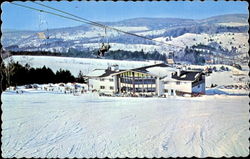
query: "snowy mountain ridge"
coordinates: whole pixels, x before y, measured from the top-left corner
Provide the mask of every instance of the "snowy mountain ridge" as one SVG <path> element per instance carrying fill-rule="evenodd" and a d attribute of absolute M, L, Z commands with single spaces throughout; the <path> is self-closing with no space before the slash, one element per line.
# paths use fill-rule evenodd
<path fill-rule="evenodd" d="M 226 49 L 230 50 L 232 46 L 237 48 L 240 53 L 244 53 L 249 49 L 248 42 L 248 15 L 244 14 L 232 14 L 230 15 L 223 15 L 200 20 L 172 18 L 137 18 L 114 22 L 104 22 L 103 24 L 114 27 L 121 30 L 133 33 L 160 41 L 165 42 L 170 45 L 163 45 L 163 44 L 136 37 L 129 35 L 123 34 L 113 30 L 107 30 L 106 35 L 104 29 L 98 27 L 82 25 L 81 26 L 55 29 L 48 29 L 44 28 L 44 32 L 50 39 L 39 39 L 37 35 L 38 31 L 2 31 L 3 34 L 1 40 L 2 45 L 6 50 L 19 51 L 35 51 L 40 50 L 65 53 L 71 48 L 79 50 L 94 50 L 100 47 L 102 42 L 109 42 L 111 45 L 111 50 L 119 50 L 138 51 L 142 50 L 146 52 L 151 52 L 156 51 L 167 54 L 172 51 L 180 52 L 187 46 L 196 45 L 200 43 L 209 45 L 209 41 L 203 39 L 211 39 Z M 193 38 L 197 40 L 189 40 Z"/>

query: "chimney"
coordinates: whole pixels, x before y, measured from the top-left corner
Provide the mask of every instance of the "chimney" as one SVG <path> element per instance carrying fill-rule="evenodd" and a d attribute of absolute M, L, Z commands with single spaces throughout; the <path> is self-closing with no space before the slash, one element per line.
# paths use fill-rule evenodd
<path fill-rule="evenodd" d="M 185 64 L 182 69 L 185 70 L 187 70 L 187 66 Z"/>
<path fill-rule="evenodd" d="M 111 71 L 119 71 L 119 66 L 116 64 L 115 64 L 111 66 Z"/>
<path fill-rule="evenodd" d="M 179 67 L 177 70 L 177 76 L 180 76 L 181 69 Z"/>
<path fill-rule="evenodd" d="M 112 70 L 112 69 L 109 63 L 108 64 L 108 68 L 106 69 L 111 70 Z"/>

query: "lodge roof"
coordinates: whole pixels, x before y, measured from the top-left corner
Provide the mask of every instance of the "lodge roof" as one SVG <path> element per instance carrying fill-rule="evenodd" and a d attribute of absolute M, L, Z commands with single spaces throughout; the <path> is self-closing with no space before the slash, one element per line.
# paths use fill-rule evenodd
<path fill-rule="evenodd" d="M 165 68 L 169 67 L 170 69 L 169 65 L 168 65 L 164 63 L 159 63 L 161 64 L 158 64 L 147 66 L 131 69 L 125 70 L 121 70 L 117 71 L 109 69 L 96 69 L 91 73 L 88 75 L 86 76 L 93 77 L 105 77 L 109 76 L 113 74 L 118 74 L 129 71 L 133 71 L 142 73 L 149 74 L 153 76 L 165 77 L 165 73 L 164 72 L 160 75 L 159 73 L 159 76 L 156 72 L 150 71 L 148 69 L 155 68 L 160 72 L 165 71 L 157 68 Z M 190 70 L 188 71 L 184 70 L 183 69 L 178 77 L 177 72 L 174 74 L 172 74 L 172 78 L 178 80 L 191 81 L 195 81 L 202 73 L 202 71 L 200 70 Z"/>
<path fill-rule="evenodd" d="M 177 72 L 171 76 L 173 77 L 171 78 L 178 80 L 193 81 L 197 79 L 201 74 L 202 76 L 202 72 L 200 71 L 194 70 L 196 71 L 181 71 L 179 76 L 178 77 Z"/>
<path fill-rule="evenodd" d="M 158 64 L 152 65 L 151 65 L 137 68 L 133 69 L 130 70 L 144 73 L 148 73 L 147 69 L 149 68 L 156 67 L 169 67 L 169 66 L 163 63 Z"/>
<path fill-rule="evenodd" d="M 174 59 L 168 59 L 165 61 L 169 64 L 175 64 Z"/>
<path fill-rule="evenodd" d="M 94 70 L 86 76 L 91 77 L 106 77 L 111 75 L 115 73 L 117 73 L 125 70 L 114 71 L 110 69 L 96 69 Z"/>
<path fill-rule="evenodd" d="M 112 74 L 124 71 L 125 70 L 113 71 L 110 69 L 106 69 L 104 74 L 103 74 L 100 76 L 98 77 L 106 77 L 111 75 Z"/>
<path fill-rule="evenodd" d="M 129 71 L 139 72 L 140 73 L 149 74 L 153 76 L 158 76 L 154 74 L 151 74 L 153 73 L 147 70 L 147 69 L 156 67 L 160 68 L 158 67 L 169 67 L 169 66 L 163 63 L 158 63 L 160 64 L 157 64 L 146 66 L 141 67 L 132 69 L 122 70 L 121 70 L 118 72 L 113 73 L 114 75 Z"/>

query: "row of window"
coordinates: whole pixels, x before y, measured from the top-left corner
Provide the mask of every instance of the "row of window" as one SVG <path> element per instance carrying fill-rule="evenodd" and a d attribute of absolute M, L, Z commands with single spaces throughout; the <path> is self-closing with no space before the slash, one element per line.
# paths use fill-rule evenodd
<path fill-rule="evenodd" d="M 153 76 L 146 75 L 142 73 L 134 72 L 125 72 L 123 73 L 119 76 L 124 77 L 134 77 L 132 76 L 137 77 L 151 77 Z"/>
<path fill-rule="evenodd" d="M 151 80 L 151 79 L 155 80 L 157 78 L 153 78 L 147 77 L 148 78 L 138 77 L 119 77 L 122 79 L 137 80 Z"/>
<path fill-rule="evenodd" d="M 180 85 L 180 81 L 176 81 L 176 85 Z M 164 84 L 169 84 L 170 82 L 169 81 L 165 81 Z"/>
<path fill-rule="evenodd" d="M 170 92 L 168 92 L 169 90 L 168 89 L 164 89 L 164 93 L 170 93 L 171 95 L 175 95 L 174 94 L 175 91 L 172 89 L 171 88 Z"/>
<path fill-rule="evenodd" d="M 156 88 L 135 88 L 135 92 L 155 92 L 156 90 Z M 123 92 L 132 92 L 133 90 L 133 88 L 131 87 L 122 87 L 121 90 Z"/>
<path fill-rule="evenodd" d="M 145 89 L 141 88 L 135 88 L 135 92 L 155 92 L 156 90 L 156 88 L 143 88 Z M 124 87 L 123 86 L 122 91 L 133 91 L 133 88 L 129 87 Z M 114 87 L 112 86 L 109 87 L 110 90 L 114 90 Z M 100 89 L 105 89 L 105 86 L 100 86 Z"/>
<path fill-rule="evenodd" d="M 120 78 L 127 78 L 134 79 L 132 78 L 137 79 L 156 79 L 156 77 L 150 76 L 120 76 Z"/>
<path fill-rule="evenodd" d="M 113 79 L 113 78 L 107 79 L 111 82 L 115 81 Z M 100 78 L 100 81 L 105 81 L 105 78 Z"/>
<path fill-rule="evenodd" d="M 109 87 L 110 90 L 114 90 L 114 87 L 112 86 Z M 100 89 L 105 89 L 105 86 L 100 86 Z"/>
<path fill-rule="evenodd" d="M 155 79 L 143 79 L 145 80 L 139 79 L 135 79 L 134 82 L 134 84 L 155 84 Z M 131 79 L 121 78 L 121 82 L 124 83 L 132 84 L 133 82 L 133 80 Z"/>

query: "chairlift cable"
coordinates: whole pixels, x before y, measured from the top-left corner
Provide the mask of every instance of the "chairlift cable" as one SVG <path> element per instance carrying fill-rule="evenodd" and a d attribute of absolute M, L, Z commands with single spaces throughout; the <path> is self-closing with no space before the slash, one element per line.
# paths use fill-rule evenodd
<path fill-rule="evenodd" d="M 72 16 L 72 17 L 70 17 L 56 13 L 48 11 L 41 9 L 39 9 L 31 7 L 25 5 L 19 4 L 13 2 L 9 3 L 15 5 L 22 7 L 37 11 L 42 12 L 49 14 L 50 14 L 61 17 L 63 18 L 72 20 L 84 23 L 91 25 L 98 26 L 96 27 L 101 27 L 105 29 L 105 33 L 106 33 L 106 29 L 110 29 L 119 32 L 133 36 L 134 36 L 148 40 L 155 41 L 153 42 L 160 43 L 165 45 L 172 46 L 182 48 L 184 48 L 183 47 L 170 44 L 160 41 L 155 40 L 147 37 L 132 33 L 128 32 L 112 27 L 102 24 L 86 19 L 72 14 L 55 8 L 51 7 L 48 6 L 34 1 L 33 3 L 59 12 Z M 72 18 L 73 16 L 75 18 Z"/>
<path fill-rule="evenodd" d="M 93 21 L 91 21 L 86 19 L 72 14 L 64 11 L 62 10 L 57 9 L 43 4 L 33 1 L 33 3 L 34 3 L 41 6 L 54 10 L 60 12 L 71 16 L 85 21 L 91 23 L 95 24 L 96 26 L 99 25 L 101 26 L 99 27 L 104 27 L 104 25 L 97 23 Z"/>
<path fill-rule="evenodd" d="M 125 34 L 129 34 L 130 35 L 135 36 L 149 40 L 159 43 L 161 43 L 167 45 L 172 45 L 170 44 L 169 44 L 159 41 L 149 38 L 139 35 L 131 33 L 115 28 L 101 24 L 87 20 L 83 18 L 79 17 L 69 13 L 62 11 L 61 10 L 50 7 L 36 2 L 32 2 L 40 5 L 41 5 L 45 7 L 46 6 L 48 8 L 62 12 L 64 12 L 64 14 L 66 14 L 76 17 L 74 18 L 70 17 L 56 13 L 48 11 L 42 9 L 38 9 L 36 8 L 23 5 L 12 2 L 10 4 L 16 5 L 22 7 L 34 10 L 41 12 L 43 12 L 49 14 L 50 14 L 64 18 L 69 19 L 80 22 L 85 23 L 87 24 L 96 26 L 105 28 L 105 27 L 116 31 L 121 32 Z M 76 19 L 77 18 L 79 19 Z M 80 19 L 82 20 L 79 20 Z"/>
<path fill-rule="evenodd" d="M 66 19 L 70 19 L 76 21 L 89 24 L 92 25 L 94 24 L 92 24 L 87 22 L 74 18 L 66 16 L 59 14 L 44 10 L 35 8 L 34 7 L 30 7 L 25 5 L 19 4 L 13 2 L 9 3 L 15 5 L 22 7 L 37 11 L 42 12 L 49 14 L 50 14 L 61 17 Z"/>
<path fill-rule="evenodd" d="M 128 32 L 112 27 L 99 23 L 83 18 L 67 12 L 51 7 L 48 6 L 34 1 L 33 3 L 34 3 L 47 8 L 60 12 L 74 17 L 75 18 L 77 18 L 85 21 L 89 23 L 88 24 L 94 25 L 105 28 L 106 29 L 108 28 L 109 29 L 124 33 L 125 34 L 127 34 L 141 38 L 145 38 L 144 39 L 153 41 L 159 43 L 167 45 L 171 45 L 172 44 L 168 44 L 164 42 L 155 40 L 147 37 L 132 33 Z M 181 47 L 179 46 L 178 46 L 172 45 L 176 47 Z"/>

